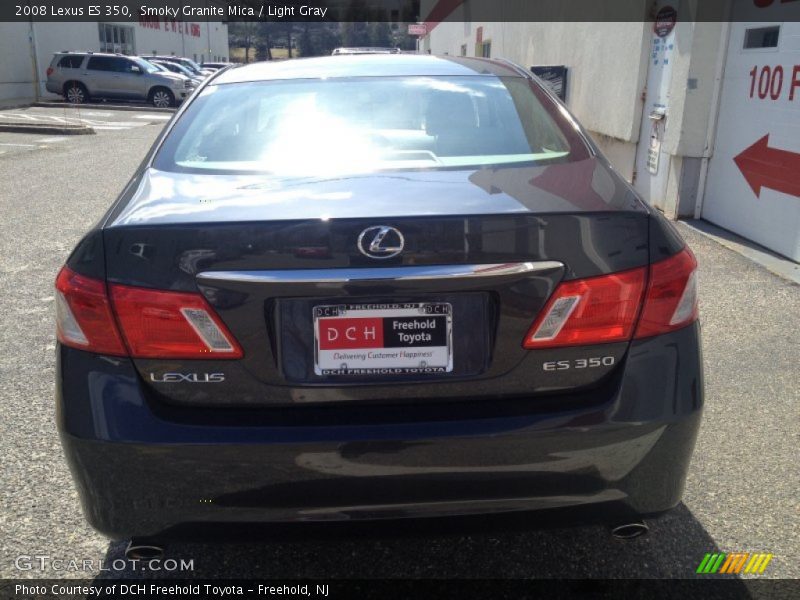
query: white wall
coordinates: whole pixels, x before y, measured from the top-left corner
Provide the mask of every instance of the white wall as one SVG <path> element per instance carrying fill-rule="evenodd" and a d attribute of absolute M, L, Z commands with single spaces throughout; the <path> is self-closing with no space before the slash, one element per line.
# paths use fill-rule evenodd
<path fill-rule="evenodd" d="M 722 38 L 728 24 L 717 22 L 679 22 L 675 29 L 675 52 L 672 56 L 673 63 L 669 97 L 670 123 L 666 129 L 663 149 L 670 154 L 697 157 L 708 156 L 707 142 L 709 121 L 716 109 L 713 100 L 718 74 L 718 62 L 724 58 L 720 55 Z"/>
<path fill-rule="evenodd" d="M 220 22 L 201 22 L 183 23 L 183 33 L 179 31 L 179 24 L 175 23 L 177 31 L 173 31 L 172 23 L 158 22 L 159 28 L 155 28 L 150 25 L 135 24 L 135 38 L 136 52 L 142 55 L 152 54 L 155 50 L 156 54 L 173 54 L 190 58 L 199 62 L 213 60 L 212 57 L 218 56 L 227 62 L 228 58 L 228 36 L 227 25 Z M 199 36 L 193 35 L 192 25 L 196 25 L 194 32 L 199 32 Z"/>
<path fill-rule="evenodd" d="M 649 24 L 640 22 L 600 22 L 594 23 L 550 22 L 546 23 L 498 22 L 472 23 L 447 21 L 433 28 L 425 45 L 434 54 L 460 55 L 463 43 L 467 45 L 467 56 L 475 56 L 478 26 L 483 26 L 483 41 L 491 41 L 491 58 L 506 58 L 526 68 L 538 65 L 565 65 L 568 69 L 568 87 L 566 103 L 584 126 L 590 130 L 623 175 L 630 178 L 632 174 L 636 144 L 642 115 L 641 94 L 646 80 L 647 62 L 644 58 L 649 42 Z"/>
<path fill-rule="evenodd" d="M 28 100 L 34 93 L 34 74 L 31 57 L 29 38 L 29 23 L 22 23 L 0 22 L 0 56 L 5 57 L 0 63 L 0 102 L 11 105 Z M 15 56 L 14 60 L 8 59 Z"/>
<path fill-rule="evenodd" d="M 760 20 L 732 22 L 730 30 L 713 154 L 709 162 L 702 216 L 716 224 L 744 236 L 800 263 L 800 169 L 792 166 L 800 152 L 800 87 L 794 84 L 795 69 L 800 69 L 800 5 L 785 3 L 774 7 L 785 21 L 766 21 L 757 12 L 752 16 Z M 780 27 L 777 47 L 769 48 L 745 48 L 746 31 L 774 24 Z M 748 2 L 741 0 L 733 6 L 737 17 L 750 8 Z"/>

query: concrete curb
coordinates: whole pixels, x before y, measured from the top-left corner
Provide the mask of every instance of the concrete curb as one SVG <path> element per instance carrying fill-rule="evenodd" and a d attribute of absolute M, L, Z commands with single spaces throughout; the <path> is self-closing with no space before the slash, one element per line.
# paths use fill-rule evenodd
<path fill-rule="evenodd" d="M 683 225 L 733 251 L 745 257 L 775 274 L 800 286 L 800 264 L 767 249 L 734 233 L 702 220 L 688 219 L 679 221 Z"/>
<path fill-rule="evenodd" d="M 71 104 L 66 102 L 48 101 L 39 101 L 31 104 L 30 106 L 46 108 L 64 108 L 78 110 L 113 110 L 124 111 L 147 112 L 173 114 L 178 108 L 158 108 L 146 105 L 119 105 L 99 103 Z"/>
<path fill-rule="evenodd" d="M 0 110 L 14 110 L 18 109 L 27 108 L 31 106 L 31 102 L 29 101 L 24 102 L 4 101 L 0 101 Z"/>
<path fill-rule="evenodd" d="M 8 123 L 4 122 L 0 124 L 0 132 L 21 133 L 47 134 L 56 135 L 92 135 L 96 133 L 93 128 L 85 125 L 61 125 L 45 124 L 23 123 Z"/>

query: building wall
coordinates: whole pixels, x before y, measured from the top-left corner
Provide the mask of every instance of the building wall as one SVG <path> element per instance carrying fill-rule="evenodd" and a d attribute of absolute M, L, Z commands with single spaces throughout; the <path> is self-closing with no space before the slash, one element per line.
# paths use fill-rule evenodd
<path fill-rule="evenodd" d="M 508 59 L 522 66 L 564 65 L 568 68 L 567 105 L 589 132 L 620 174 L 632 181 L 642 197 L 671 217 L 693 214 L 701 184 L 701 168 L 713 153 L 713 125 L 717 108 L 715 99 L 719 89 L 720 69 L 725 57 L 726 23 L 678 21 L 672 33 L 663 39 L 655 35 L 652 22 L 549 22 L 539 23 L 458 21 L 469 18 L 469 2 L 459 4 L 447 17 L 447 21 L 436 23 L 420 44 L 421 51 L 439 54 L 478 56 L 484 48 L 477 43 L 491 42 L 491 57 Z M 666 106 L 666 116 L 661 123 L 658 174 L 649 173 L 646 167 L 652 126 L 649 115 L 655 105 Z M 664 73 L 654 77 L 653 68 Z M 666 42 L 670 48 L 664 55 Z"/>
<path fill-rule="evenodd" d="M 34 75 L 29 38 L 29 25 L 25 23 L 16 23 L 0 22 L 0 55 L 6 58 L 0 62 L 0 104 L 10 105 L 27 101 L 34 93 Z"/>
<path fill-rule="evenodd" d="M 724 59 L 723 35 L 728 25 L 720 22 L 678 22 L 675 29 L 676 52 L 673 56 L 673 69 L 669 95 L 673 125 L 665 131 L 664 147 L 670 154 L 697 157 L 709 156 L 708 123 L 717 108 L 713 101 L 714 93 L 719 81 L 721 63 Z"/>
<path fill-rule="evenodd" d="M 590 132 L 621 173 L 630 180 L 633 176 L 634 160 L 642 115 L 641 96 L 646 80 L 648 62 L 644 58 L 648 50 L 650 24 L 641 22 L 600 23 L 554 23 L 494 22 L 474 23 L 450 21 L 439 23 L 422 43 L 424 51 L 430 50 L 434 54 L 460 55 L 466 45 L 466 56 L 475 56 L 481 49 L 476 42 L 481 33 L 483 42 L 491 42 L 491 57 L 508 59 L 526 68 L 544 65 L 563 65 L 568 68 L 567 105 Z"/>
<path fill-rule="evenodd" d="M 718 107 L 715 101 L 720 81 L 722 63 L 725 57 L 724 37 L 728 24 L 719 22 L 678 22 L 675 28 L 675 50 L 669 90 L 668 122 L 665 130 L 662 151 L 668 157 L 670 173 L 668 184 L 663 193 L 663 202 L 660 206 L 667 215 L 673 217 L 693 215 L 697 199 L 701 160 L 709 158 L 713 152 L 713 123 Z"/>
<path fill-rule="evenodd" d="M 97 22 L 72 23 L 38 22 L 32 25 L 28 23 L 0 23 L 0 50 L 4 59 L 0 64 L 0 102 L 7 104 L 20 103 L 34 100 L 35 92 L 34 73 L 38 74 L 39 98 L 55 98 L 45 88 L 47 69 L 55 52 L 64 50 L 101 51 L 100 31 Z M 127 28 L 133 35 L 131 52 L 138 55 L 159 54 L 185 56 L 199 61 L 217 59 L 227 61 L 229 57 L 227 24 L 219 22 L 176 22 L 155 21 L 151 22 L 121 22 L 108 24 Z"/>
<path fill-rule="evenodd" d="M 760 7 L 749 0 L 736 0 L 733 5 L 718 108 L 712 157 L 708 162 L 705 190 L 698 214 L 712 222 L 754 241 L 792 260 L 800 262 L 800 3 L 776 2 Z M 774 30 L 766 39 L 757 34 L 766 29 Z"/>
<path fill-rule="evenodd" d="M 191 58 L 199 63 L 205 61 L 228 61 L 228 35 L 227 24 L 219 22 L 191 22 L 185 23 L 157 22 L 145 24 L 137 24 L 135 33 L 136 41 L 136 52 L 141 55 L 157 53 L 174 54 Z M 179 31 L 182 24 L 185 31 Z"/>

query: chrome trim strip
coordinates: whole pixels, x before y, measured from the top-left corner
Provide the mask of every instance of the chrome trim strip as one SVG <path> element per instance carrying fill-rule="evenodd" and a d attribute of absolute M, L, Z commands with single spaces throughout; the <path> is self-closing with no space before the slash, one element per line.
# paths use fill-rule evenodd
<path fill-rule="evenodd" d="M 345 283 L 357 281 L 415 281 L 437 279 L 489 278 L 529 274 L 562 268 L 564 263 L 554 261 L 490 264 L 454 265 L 412 266 L 377 268 L 351 268 L 241 271 L 210 271 L 199 273 L 196 278 L 201 281 L 216 282 L 283 283 L 287 284 L 306 283 Z"/>

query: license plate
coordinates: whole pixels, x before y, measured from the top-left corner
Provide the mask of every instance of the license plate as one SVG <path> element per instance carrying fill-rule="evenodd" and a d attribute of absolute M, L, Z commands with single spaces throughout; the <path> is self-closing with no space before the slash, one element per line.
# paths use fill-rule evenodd
<path fill-rule="evenodd" d="M 452 306 L 448 303 L 384 303 L 376 304 L 315 306 L 313 310 L 315 345 L 314 369 L 317 375 L 342 375 L 347 376 L 425 374 L 448 373 L 453 370 L 452 345 Z"/>

